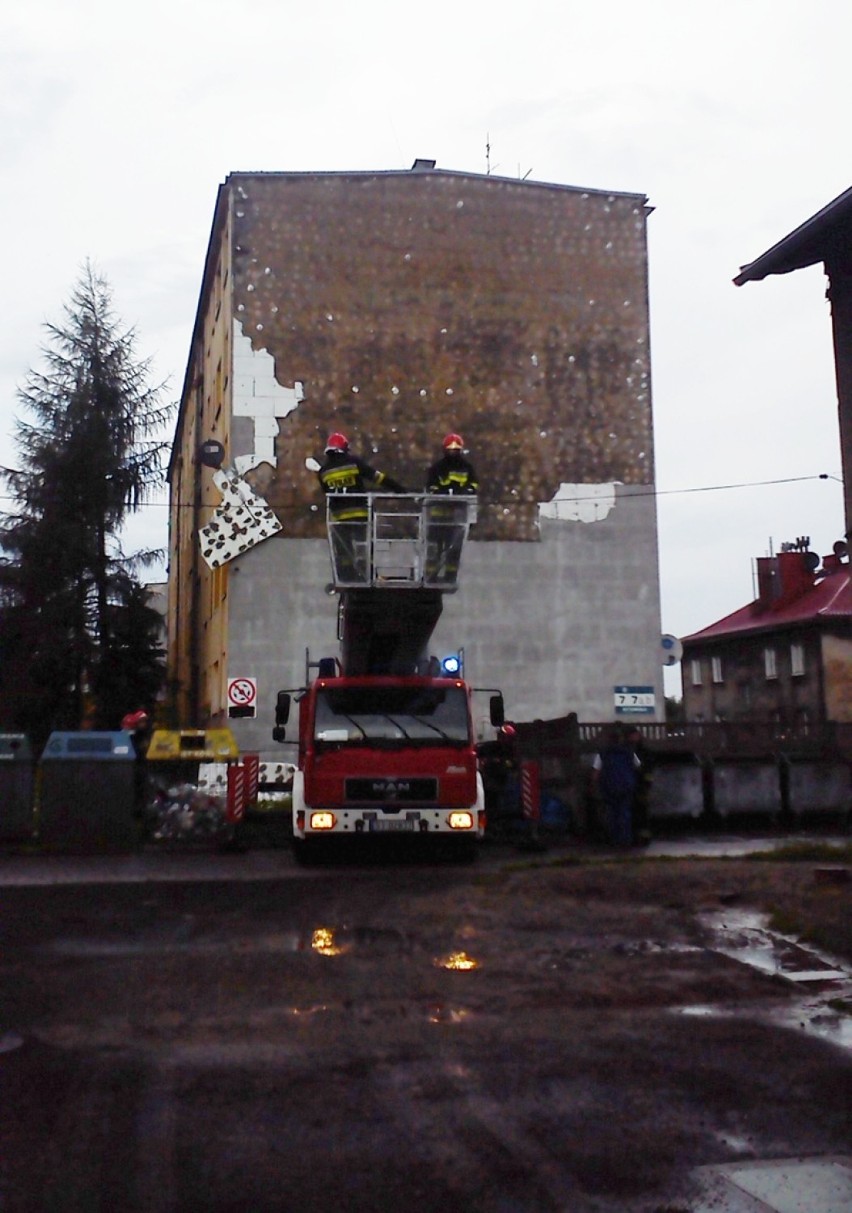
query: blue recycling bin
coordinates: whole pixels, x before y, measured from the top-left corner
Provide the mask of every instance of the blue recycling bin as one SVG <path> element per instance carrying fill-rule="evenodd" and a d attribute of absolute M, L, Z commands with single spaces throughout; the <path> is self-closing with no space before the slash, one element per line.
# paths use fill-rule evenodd
<path fill-rule="evenodd" d="M 27 841 L 32 838 L 34 831 L 34 766 L 32 749 L 26 736 L 22 734 L 0 734 L 0 841 L 7 842 Z"/>
<path fill-rule="evenodd" d="M 52 732 L 41 757 L 39 801 L 37 815 L 37 834 L 40 845 L 49 850 L 82 853 L 131 850 L 137 845 L 139 832 L 136 814 L 136 753 L 131 734 L 125 731 L 107 732 Z"/>

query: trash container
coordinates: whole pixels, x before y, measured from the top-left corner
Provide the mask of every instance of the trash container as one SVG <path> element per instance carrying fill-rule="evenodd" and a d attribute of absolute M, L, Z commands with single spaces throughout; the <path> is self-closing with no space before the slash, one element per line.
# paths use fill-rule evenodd
<path fill-rule="evenodd" d="M 34 768 L 32 750 L 27 737 L 22 734 L 0 734 L 0 841 L 25 841 L 31 838 L 34 832 Z"/>
<path fill-rule="evenodd" d="M 146 838 L 154 842 L 174 843 L 209 842 L 220 844 L 229 842 L 234 834 L 234 823 L 228 815 L 228 768 L 239 761 L 239 751 L 233 733 L 226 728 L 154 731 L 146 753 L 146 789 L 143 819 Z"/>
<path fill-rule="evenodd" d="M 668 819 L 686 817 L 697 819 L 704 813 L 704 772 L 700 759 L 693 753 L 654 751 L 650 765 L 651 782 L 648 803 L 648 815 L 651 820 Z"/>
<path fill-rule="evenodd" d="M 776 757 L 715 759 L 710 764 L 712 783 L 712 799 L 714 811 L 723 818 L 736 814 L 759 814 L 777 818 L 782 808 L 780 770 Z"/>
<path fill-rule="evenodd" d="M 138 842 L 138 830 L 135 815 L 135 770 L 136 754 L 131 734 L 125 731 L 105 732 L 52 732 L 41 757 L 37 831 L 39 841 L 46 849 L 84 853 L 129 850 Z"/>
<path fill-rule="evenodd" d="M 797 819 L 806 814 L 826 814 L 839 815 L 844 822 L 848 819 L 852 805 L 852 773 L 848 764 L 839 760 L 786 757 L 784 761 L 785 788 L 788 812 Z"/>

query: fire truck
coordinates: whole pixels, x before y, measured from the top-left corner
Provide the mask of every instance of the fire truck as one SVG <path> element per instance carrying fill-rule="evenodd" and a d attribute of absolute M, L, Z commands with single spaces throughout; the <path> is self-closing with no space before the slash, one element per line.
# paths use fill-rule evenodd
<path fill-rule="evenodd" d="M 315 858 L 324 840 L 405 838 L 435 840 L 460 858 L 473 858 L 485 828 L 484 792 L 477 761 L 472 689 L 465 680 L 463 648 L 441 661 L 427 651 L 443 606 L 443 595 L 457 591 L 460 560 L 477 505 L 475 497 L 377 493 L 363 496 L 363 516 L 353 519 L 332 494 L 327 497 L 327 523 L 333 582 L 325 589 L 338 596 L 338 655 L 313 662 L 306 652 L 305 686 L 278 692 L 273 739 L 285 742 L 292 707 L 298 705 L 298 759 L 292 794 L 293 841 L 297 856 L 304 861 Z M 497 689 L 484 689 L 490 694 L 489 717 L 495 728 L 504 722 L 503 696 Z"/>

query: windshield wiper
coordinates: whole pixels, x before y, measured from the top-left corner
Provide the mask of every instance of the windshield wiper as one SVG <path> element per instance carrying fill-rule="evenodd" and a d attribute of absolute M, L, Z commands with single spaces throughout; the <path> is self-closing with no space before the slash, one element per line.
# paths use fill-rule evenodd
<path fill-rule="evenodd" d="M 438 726 L 418 715 L 412 715 L 412 719 L 416 720 L 420 724 L 434 731 L 444 740 L 448 742 L 458 740 L 453 738 L 444 730 Z"/>
<path fill-rule="evenodd" d="M 406 730 L 395 718 L 386 713 L 381 714 L 396 728 L 398 728 L 402 735 L 406 740 L 411 740 L 410 734 Z"/>

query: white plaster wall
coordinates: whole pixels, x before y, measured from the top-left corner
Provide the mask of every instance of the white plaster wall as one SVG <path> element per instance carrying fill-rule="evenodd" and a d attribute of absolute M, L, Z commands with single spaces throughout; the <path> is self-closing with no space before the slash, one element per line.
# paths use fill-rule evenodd
<path fill-rule="evenodd" d="M 478 543 L 472 537 L 463 556 L 458 593 L 445 596 L 443 613 L 430 648 L 438 657 L 464 647 L 466 677 L 474 686 L 502 688 L 508 716 L 520 720 L 549 719 L 575 710 L 582 721 L 613 720 L 615 685 L 654 686 L 658 711 L 652 719 L 664 718 L 655 499 L 647 487 L 615 486 L 613 506 L 597 522 L 541 519 L 541 543 Z M 228 677 L 254 677 L 258 683 L 258 719 L 229 721 L 240 745 L 279 759 L 292 757 L 289 747 L 277 747 L 270 741 L 276 690 L 303 684 L 306 646 L 314 658 L 337 654 L 337 598 L 324 592 L 331 575 L 326 541 L 275 538 L 232 561 L 229 585 L 230 623 Z M 488 696 L 482 696 L 479 718 L 487 716 Z"/>

